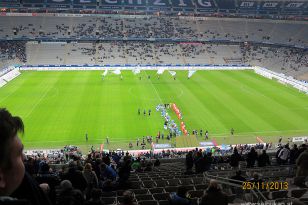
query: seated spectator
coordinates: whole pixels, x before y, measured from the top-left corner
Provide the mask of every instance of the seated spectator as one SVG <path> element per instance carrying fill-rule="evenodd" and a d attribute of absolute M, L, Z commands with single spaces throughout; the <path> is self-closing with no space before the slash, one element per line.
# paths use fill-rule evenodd
<path fill-rule="evenodd" d="M 135 202 L 135 200 L 132 192 L 130 191 L 125 191 L 123 194 L 123 202 L 119 205 L 137 205 Z"/>
<path fill-rule="evenodd" d="M 60 183 L 60 192 L 58 200 L 57 205 L 82 205 L 84 201 L 84 198 L 82 192 L 78 189 L 74 189 L 71 182 L 69 180 L 65 180 Z"/>
<path fill-rule="evenodd" d="M 12 116 L 6 109 L 2 108 L 0 110 L 0 200 L 1 204 L 19 204 L 17 203 L 26 204 L 38 205 L 42 204 L 47 205 L 51 204 L 48 198 L 44 195 L 43 191 L 39 188 L 38 184 L 33 180 L 29 174 L 25 173 L 25 168 L 23 162 L 23 146 L 17 134 L 24 132 L 24 127 L 23 122 L 20 117 L 16 116 Z"/>
<path fill-rule="evenodd" d="M 170 204 L 173 205 L 190 205 L 191 203 L 191 202 L 189 198 L 187 198 L 187 191 L 188 191 L 186 187 L 182 186 L 178 187 L 178 189 L 176 193 L 174 193 L 174 192 L 170 194 Z"/>
<path fill-rule="evenodd" d="M 141 162 L 140 164 L 141 159 L 139 157 L 135 160 L 134 160 L 131 166 L 131 168 L 137 172 L 140 172 L 141 170 Z"/>
<path fill-rule="evenodd" d="M 265 167 L 266 165 L 270 165 L 270 160 L 268 154 L 267 155 L 266 150 L 263 150 L 262 153 L 258 158 L 258 166 L 261 167 Z"/>
<path fill-rule="evenodd" d="M 102 190 L 98 189 L 93 189 L 91 193 L 91 198 L 84 204 L 87 205 L 104 205 L 104 203 L 101 199 L 102 195 Z"/>
<path fill-rule="evenodd" d="M 228 198 L 226 194 L 222 192 L 216 180 L 211 180 L 209 186 L 204 195 L 201 199 L 200 205 L 213 205 L 211 204 L 218 205 L 227 205 L 228 203 Z"/>

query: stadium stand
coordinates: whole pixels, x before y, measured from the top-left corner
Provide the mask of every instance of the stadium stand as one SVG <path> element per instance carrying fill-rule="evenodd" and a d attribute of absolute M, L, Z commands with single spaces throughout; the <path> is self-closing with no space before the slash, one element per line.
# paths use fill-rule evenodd
<path fill-rule="evenodd" d="M 171 38 L 190 40 L 225 40 L 241 42 L 245 41 L 258 42 L 268 42 L 276 44 L 295 45 L 307 45 L 307 38 L 308 34 L 307 29 L 304 29 L 308 22 L 303 21 L 269 20 L 258 19 L 224 18 L 210 18 L 198 19 L 186 17 L 166 17 L 146 16 L 139 18 L 128 16 L 103 16 L 103 18 L 85 16 L 81 18 L 79 17 L 50 17 L 42 16 L 34 17 L 2 16 L 3 23 L 0 28 L 1 34 L 1 39 L 9 38 L 42 39 L 54 38 L 61 39 L 97 39 L 102 38 L 106 39 L 111 38 L 144 38 L 173 39 Z"/>
<path fill-rule="evenodd" d="M 182 1 L 148 1 L 138 4 L 116 1 L 24 0 L 1 0 L 0 5 L 1 11 L 11 11 L 10 15 L 1 15 L 0 34 L 0 87 L 19 74 L 17 70 L 13 72 L 7 69 L 11 65 L 41 65 L 45 64 L 60 65 L 121 65 L 132 64 L 136 65 L 177 64 L 185 65 L 192 64 L 247 64 L 260 66 L 301 79 L 308 79 L 301 76 L 307 75 L 308 55 L 307 49 L 308 41 L 307 21 L 300 21 L 307 18 L 307 1 L 228 1 L 224 0 L 194 1 L 185 1 L 186 7 L 181 6 Z M 23 130 L 21 120 L 0 109 L 0 204 L 60 204 L 176 204 L 180 201 L 187 204 L 213 204 L 210 197 L 221 197 L 221 204 L 231 204 L 268 201 L 287 202 L 298 200 L 297 204 L 308 204 L 307 161 L 308 157 L 306 144 L 300 145 L 299 149 L 286 147 L 290 151 L 290 155 L 283 159 L 283 147 L 273 148 L 256 146 L 256 152 L 252 151 L 250 146 L 245 145 L 226 153 L 218 153 L 213 156 L 206 150 L 193 149 L 189 152 L 168 150 L 154 154 L 146 153 L 137 156 L 122 152 L 103 153 L 91 151 L 86 158 L 75 146 L 67 146 L 63 150 L 37 151 L 26 152 L 23 159 L 21 151 L 22 147 L 16 136 L 17 130 Z M 14 154 L 13 166 L 5 166 L 4 162 L 10 159 L 7 148 L 12 146 L 10 153 Z M 105 14 L 100 16 L 81 15 L 86 12 Z M 131 14 L 132 10 L 139 15 L 122 15 L 126 12 Z M 267 149 L 267 154 L 260 155 L 263 148 Z M 272 19 L 249 18 L 265 16 Z M 5 119 L 11 123 L 4 124 L 9 127 L 2 126 Z M 77 13 L 74 15 L 62 14 L 62 12 Z M 246 180 L 245 188 L 239 179 Z M 111 7 L 113 15 L 106 14 Z M 261 187 L 252 189 L 252 183 Z M 20 15 L 21 11 L 26 11 L 25 16 Z M 5 183 L 8 178 L 13 182 Z M 8 202 L 6 196 L 12 196 Z M 89 9 L 84 12 L 79 9 Z M 155 3 L 162 2 L 163 6 Z M 232 16 L 237 18 L 224 18 Z"/>
<path fill-rule="evenodd" d="M 197 19 L 185 17 L 129 16 L 118 16 L 114 15 L 101 18 L 89 16 L 79 17 L 26 17 L 4 16 L 0 31 L 0 39 L 14 39 L 19 41 L 1 41 L 3 45 L 1 47 L 5 55 L 2 55 L 2 68 L 12 64 L 19 64 L 35 65 L 48 64 L 61 65 L 65 64 L 72 65 L 114 65 L 137 64 L 141 65 L 154 64 L 243 64 L 265 67 L 279 73 L 283 73 L 303 80 L 307 70 L 307 49 L 308 35 L 307 22 L 299 21 L 229 18 L 215 18 Z"/>
<path fill-rule="evenodd" d="M 162 159 L 160 166 L 154 166 L 153 162 L 148 158 L 137 158 L 132 156 L 127 153 L 103 153 L 93 152 L 85 159 L 71 155 L 71 157 L 75 162 L 71 161 L 69 165 L 48 165 L 48 160 L 38 156 L 27 156 L 26 167 L 30 170 L 34 170 L 32 165 L 39 164 L 38 171 L 33 172 L 33 176 L 37 177 L 41 176 L 41 167 L 48 166 L 49 173 L 58 178 L 58 183 L 74 169 L 83 170 L 86 163 L 91 163 L 95 174 L 97 175 L 100 182 L 98 187 L 102 189 L 101 200 L 106 204 L 122 203 L 124 190 L 130 190 L 133 194 L 134 201 L 138 204 L 172 204 L 173 193 L 176 193 L 180 189 L 186 190 L 190 204 L 202 204 L 206 200 L 203 199 L 211 180 L 215 179 L 225 194 L 229 204 L 233 204 L 247 202 L 256 202 L 264 197 L 265 200 L 275 200 L 276 202 L 280 200 L 293 200 L 297 198 L 305 202 L 305 194 L 307 191 L 306 185 L 296 185 L 292 183 L 296 177 L 295 171 L 297 167 L 291 164 L 285 165 L 278 165 L 275 155 L 270 155 L 271 165 L 264 167 L 258 167 L 256 163 L 261 156 L 257 153 L 257 158 L 252 168 L 247 168 L 245 160 L 249 159 L 249 153 L 243 154 L 242 150 L 248 150 L 248 148 L 241 147 L 239 166 L 243 175 L 241 175 L 247 182 L 274 183 L 288 183 L 288 189 L 279 191 L 268 187 L 260 188 L 260 192 L 251 190 L 249 188 L 243 189 L 242 182 L 237 181 L 232 178 L 238 170 L 230 165 L 230 155 L 216 156 L 212 156 L 201 150 L 194 150 L 191 152 L 193 157 L 193 167 L 195 167 L 192 172 L 187 172 L 185 165 L 185 153 L 181 153 L 182 157 L 177 159 L 172 158 Z M 111 178 L 99 168 L 101 163 L 109 164 L 117 171 L 117 181 Z M 298 151 L 297 156 L 307 152 L 304 144 Z M 68 170 L 67 174 L 62 175 L 61 169 Z M 121 178 L 126 177 L 129 176 L 127 180 L 121 182 Z M 60 188 L 55 188 L 56 193 L 61 192 Z M 225 160 L 216 161 L 223 157 Z M 297 166 L 301 163 L 297 159 Z M 125 167 L 127 162 L 129 162 L 129 166 Z M 136 170 L 136 164 L 140 164 Z M 74 186 L 80 186 L 80 179 L 79 184 Z M 49 170 L 50 166 L 54 167 Z"/>

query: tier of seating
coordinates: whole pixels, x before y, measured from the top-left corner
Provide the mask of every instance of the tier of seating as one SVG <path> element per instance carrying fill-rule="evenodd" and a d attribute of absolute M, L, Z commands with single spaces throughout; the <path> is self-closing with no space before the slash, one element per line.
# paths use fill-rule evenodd
<path fill-rule="evenodd" d="M 75 190 L 79 190 L 80 194 L 85 196 L 90 204 L 92 198 L 89 194 L 89 188 L 86 188 L 93 179 L 87 175 L 91 174 L 97 176 L 99 184 L 93 186 L 99 188 L 98 200 L 106 204 L 121 204 L 126 205 L 127 193 L 130 193 L 130 200 L 136 204 L 162 204 L 166 205 L 171 204 L 176 204 L 172 198 L 175 193 L 179 193 L 179 190 L 185 190 L 190 205 L 203 204 L 214 179 L 219 183 L 220 188 L 223 192 L 228 204 L 235 204 L 248 202 L 273 201 L 277 202 L 298 200 L 304 203 L 308 203 L 307 182 L 307 178 L 298 176 L 298 167 L 301 162 L 297 162 L 297 166 L 291 163 L 306 154 L 306 146 L 302 144 L 298 150 L 295 145 L 290 151 L 290 164 L 282 165 L 280 158 L 280 152 L 284 152 L 282 146 L 278 150 L 272 149 L 268 150 L 270 154 L 263 152 L 268 158 L 271 165 L 259 167 L 260 165 L 261 155 L 256 154 L 252 147 L 248 153 L 244 154 L 241 146 L 241 155 L 235 148 L 232 155 L 221 156 L 226 158 L 226 162 L 215 162 L 211 154 L 197 149 L 186 153 L 186 158 L 167 159 L 146 159 L 134 158 L 127 153 L 118 153 L 114 152 L 107 154 L 95 152 L 90 153 L 86 159 L 73 155 L 70 157 L 75 161 L 70 161 L 68 166 L 54 164 L 49 167 L 48 160 L 37 155 L 34 156 L 28 155 L 25 163 L 28 170 L 32 170 L 33 165 L 39 164 L 37 171 L 32 172 L 32 176 L 41 184 L 48 184 L 52 190 L 56 190 L 54 194 L 48 193 L 55 204 L 63 205 L 62 200 L 67 188 L 63 183 L 70 183 L 65 180 L 71 180 L 71 189 Z M 243 189 L 243 181 L 254 183 L 287 183 L 287 187 L 283 188 L 274 189 L 267 187 L 262 187 L 255 189 Z M 233 162 L 233 155 L 237 156 L 235 165 Z M 85 176 L 87 185 L 82 183 Z M 256 158 L 259 166 L 255 166 Z M 249 162 L 251 159 L 253 162 L 250 167 Z M 188 166 L 191 159 L 192 167 Z M 90 190 L 98 191 L 92 187 Z M 255 153 L 252 159 L 251 153 Z M 285 148 L 289 149 L 286 145 Z"/>
<path fill-rule="evenodd" d="M 265 67 L 279 73 L 283 73 L 292 76 L 297 77 L 307 72 L 308 52 L 300 49 L 278 48 L 250 45 L 246 46 L 242 45 L 201 44 L 196 44 L 192 45 L 186 44 L 157 43 L 135 42 L 107 42 L 103 43 L 79 43 L 37 44 L 29 43 L 26 45 L 27 57 L 27 65 L 49 64 L 62 65 L 64 64 L 77 65 L 91 64 L 89 65 L 112 65 L 139 64 L 143 65 L 148 64 L 231 64 L 246 64 Z"/>
<path fill-rule="evenodd" d="M 75 17 L 43 17 L 1 17 L 2 21 L 0 28 L 0 38 L 4 39 L 7 38 L 13 39 L 23 37 L 33 39 L 42 37 L 54 39 L 59 38 L 69 38 L 73 39 L 88 38 L 106 38 L 110 37 L 117 38 L 168 38 L 172 39 L 177 38 L 185 39 L 212 40 L 249 41 L 285 44 L 303 46 L 308 44 L 308 35 L 307 22 L 264 20 L 251 19 L 213 18 L 207 18 L 203 20 L 191 18 L 166 17 L 146 16 L 142 18 L 117 16 L 99 17 L 85 17 L 79 18 Z"/>

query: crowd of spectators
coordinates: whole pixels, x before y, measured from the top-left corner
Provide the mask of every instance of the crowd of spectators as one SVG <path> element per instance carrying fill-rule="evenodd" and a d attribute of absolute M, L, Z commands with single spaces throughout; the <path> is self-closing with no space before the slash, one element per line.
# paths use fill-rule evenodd
<path fill-rule="evenodd" d="M 84 64 L 109 64 L 110 62 L 144 64 L 168 64 L 176 62 L 180 64 L 193 63 L 226 64 L 243 63 L 263 66 L 280 72 L 287 73 L 291 75 L 306 68 L 308 59 L 307 51 L 299 48 L 291 48 L 244 43 L 231 45 L 230 47 L 226 45 L 213 43 L 201 44 L 184 44 L 138 41 L 131 42 L 119 41 L 113 41 L 109 43 L 93 43 L 93 47 L 83 47 L 81 42 L 77 47 L 67 51 L 67 57 L 66 62 L 70 63 L 70 58 L 80 53 L 85 57 Z M 216 20 L 206 21 L 191 20 L 178 18 L 169 18 L 153 16 L 130 18 L 124 18 L 107 16 L 103 18 L 88 17 L 80 18 L 73 18 L 70 22 L 68 18 L 63 18 L 61 23 L 51 18 L 46 18 L 44 22 L 36 18 L 26 18 L 26 23 L 21 24 L 17 21 L 10 29 L 0 29 L 0 36 L 7 37 L 13 36 L 18 37 L 28 37 L 32 38 L 39 37 L 49 38 L 58 37 L 69 37 L 73 39 L 79 39 L 83 37 L 101 38 L 116 37 L 124 40 L 129 37 L 136 38 L 178 38 L 190 40 L 194 38 L 199 39 L 213 40 L 213 39 L 237 41 L 241 42 L 258 41 L 254 39 L 260 35 L 263 36 L 260 41 L 270 42 L 275 40 L 275 31 L 269 36 L 266 32 L 267 24 L 263 24 L 259 22 L 254 22 L 255 26 L 247 27 L 245 36 L 236 29 L 241 22 L 239 21 L 228 22 L 235 25 L 233 31 L 231 26 L 223 28 L 213 26 Z M 27 53 L 36 51 L 31 49 L 31 45 L 26 52 L 25 42 L 19 41 L 1 41 L 1 57 L 6 56 L 7 59 L 15 59 L 22 63 L 28 63 Z M 289 36 L 287 32 L 285 40 L 280 43 L 285 43 L 305 45 L 305 40 Z M 65 56 L 58 56 L 54 60 L 56 64 L 63 64 Z M 293 26 L 292 24 L 277 24 L 275 28 L 279 31 L 282 27 Z M 297 24 L 294 28 L 302 31 Z M 204 30 L 203 26 L 209 24 L 208 28 Z M 68 48 L 62 47 L 58 49 L 66 49 Z M 11 35 L 6 33 L 11 31 Z M 283 39 L 280 35 L 278 39 Z M 221 22 L 228 25 L 227 22 Z M 82 56 L 76 56 L 77 59 Z"/>
<path fill-rule="evenodd" d="M 25 46 L 26 42 L 22 41 L 0 41 L 0 57 L 1 61 L 18 59 L 20 62 L 25 63 L 27 59 L 26 56 L 26 48 Z"/>
<path fill-rule="evenodd" d="M 50 56 L 47 63 L 63 65 L 65 57 L 66 64 L 87 64 L 91 65 L 98 64 L 140 64 L 138 65 L 155 64 L 222 64 L 226 65 L 231 64 L 244 64 L 265 67 L 279 73 L 284 73 L 288 75 L 295 76 L 300 75 L 306 71 L 308 59 L 308 52 L 302 49 L 298 49 L 282 47 L 271 47 L 252 44 L 247 45 L 243 44 L 226 45 L 214 43 L 204 44 L 200 43 L 196 44 L 146 42 L 140 41 L 129 42 L 121 41 L 111 41 L 113 42 L 95 43 L 73 43 L 66 46 L 52 46 L 51 48 L 56 50 L 60 48 L 61 52 L 67 52 L 62 55 L 51 53 L 48 45 L 39 46 L 35 45 L 28 45 L 27 56 L 34 56 L 41 55 L 45 57 Z M 27 59 L 28 64 L 44 64 L 44 61 L 36 58 Z"/>
<path fill-rule="evenodd" d="M 240 41 L 272 41 L 276 43 L 299 44 L 305 43 L 305 39 L 301 38 L 304 33 L 300 26 L 302 25 L 294 25 L 289 23 L 281 24 L 275 24 L 274 30 L 272 35 L 267 34 L 268 23 L 274 24 L 275 23 L 259 21 L 249 22 L 256 26 L 245 25 L 247 20 L 228 21 L 224 21 L 220 19 L 196 20 L 187 18 L 155 16 L 135 16 L 135 18 L 128 16 L 105 16 L 104 18 L 96 17 L 71 18 L 63 17 L 34 17 L 20 20 L 23 22 L 18 22 L 21 18 L 17 17 L 10 17 L 13 21 L 17 21 L 12 25 L 8 25 L 9 30 L 1 29 L 0 31 L 8 37 L 7 30 L 12 35 L 26 37 L 46 37 L 97 38 L 106 38 L 110 37 L 123 38 L 166 38 L 173 39 L 178 38 L 190 40 L 193 39 L 206 39 Z M 275 38 L 274 34 L 279 36 L 279 32 L 284 30 L 288 27 L 292 27 L 294 31 L 300 32 L 296 36 L 286 33 L 284 37 Z M 242 28 L 244 32 L 238 32 L 238 28 Z"/>

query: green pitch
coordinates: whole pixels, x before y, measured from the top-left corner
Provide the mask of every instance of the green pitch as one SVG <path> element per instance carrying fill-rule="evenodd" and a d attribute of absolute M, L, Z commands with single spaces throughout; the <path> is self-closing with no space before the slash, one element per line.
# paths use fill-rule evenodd
<path fill-rule="evenodd" d="M 102 71 L 37 72 L 25 72 L 0 90 L 0 107 L 6 107 L 15 115 L 21 116 L 25 123 L 25 135 L 23 139 L 26 148 L 51 148 L 62 147 L 68 144 L 78 145 L 87 149 L 92 145 L 97 146 L 105 142 L 108 135 L 110 143 L 104 148 L 127 148 L 130 141 L 135 145 L 136 139 L 148 135 L 156 136 L 159 131 L 166 134 L 163 129 L 164 120 L 154 108 L 161 103 L 175 103 L 181 111 L 188 131 L 195 129 L 209 130 L 210 140 L 214 139 L 219 143 L 256 143 L 256 136 L 261 136 L 265 142 L 277 142 L 278 136 L 299 136 L 308 134 L 308 96 L 292 88 L 262 77 L 251 71 L 197 71 L 191 79 L 187 79 L 187 71 L 178 71 L 176 80 L 166 71 L 159 79 L 155 71 L 143 71 L 136 76 L 130 71 L 122 71 L 123 80 L 117 75 L 109 73 L 102 81 Z M 151 116 L 143 115 L 143 110 L 152 110 Z M 180 123 L 170 109 L 171 116 L 178 124 Z M 229 134 L 232 127 L 235 131 L 234 137 Z M 88 143 L 85 139 L 85 133 L 88 133 Z M 198 141 L 204 141 L 204 138 L 197 137 Z M 142 110 L 138 116 L 138 108 Z M 146 77 L 150 75 L 150 80 Z M 175 143 L 174 138 L 171 143 Z"/>

